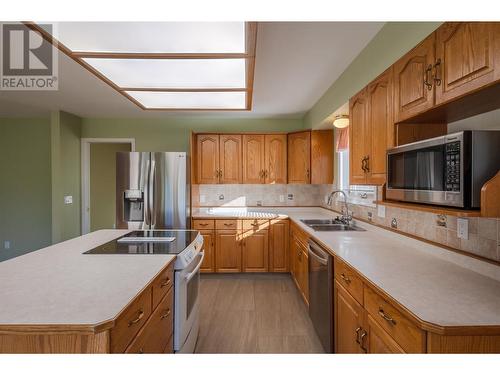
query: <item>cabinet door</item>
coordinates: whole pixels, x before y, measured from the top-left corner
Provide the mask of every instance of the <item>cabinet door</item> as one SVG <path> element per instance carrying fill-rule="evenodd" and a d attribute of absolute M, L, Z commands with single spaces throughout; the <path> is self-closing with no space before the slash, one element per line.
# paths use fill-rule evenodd
<path fill-rule="evenodd" d="M 269 272 L 289 272 L 289 225 L 288 220 L 272 220 L 270 228 L 269 251 Z"/>
<path fill-rule="evenodd" d="M 241 233 L 235 230 L 218 230 L 216 233 L 216 254 L 215 258 L 216 264 L 216 272 L 223 273 L 232 273 L 241 272 L 241 244 L 240 239 Z"/>
<path fill-rule="evenodd" d="M 242 157 L 242 139 L 241 135 L 223 134 L 225 135 L 220 135 L 219 140 L 220 145 L 219 148 L 220 152 L 219 161 L 219 167 L 221 175 L 220 179 L 220 183 L 227 184 L 237 184 L 242 182 L 242 165 L 241 161 Z"/>
<path fill-rule="evenodd" d="M 264 139 L 264 135 L 249 135 L 245 134 L 242 138 L 243 142 L 243 183 L 248 184 L 257 184 L 264 183 L 264 172 L 265 168 L 264 163 L 265 146 Z"/>
<path fill-rule="evenodd" d="M 350 150 L 349 154 L 350 160 L 350 184 L 366 184 L 366 175 L 364 169 L 364 161 L 369 153 L 368 149 L 369 143 L 366 132 L 367 130 L 367 112 L 366 89 L 364 89 L 350 100 L 349 107 L 350 107 L 349 146 Z"/>
<path fill-rule="evenodd" d="M 268 230 L 258 230 L 254 231 L 250 230 L 243 233 L 243 246 L 242 250 L 243 262 L 243 272 L 268 272 L 268 240 L 269 242 Z"/>
<path fill-rule="evenodd" d="M 265 162 L 264 166 L 265 170 L 265 184 L 287 184 L 287 134 L 267 134 L 265 137 Z"/>
<path fill-rule="evenodd" d="M 293 184 L 306 184 L 310 183 L 310 131 L 305 131 L 307 132 L 293 133 L 288 135 L 288 183 Z"/>
<path fill-rule="evenodd" d="M 391 354 L 393 353 L 398 354 L 405 353 L 404 351 L 388 333 L 384 331 L 372 317 L 367 313 L 366 325 L 368 333 L 367 337 L 368 349 L 368 353 L 381 354 Z"/>
<path fill-rule="evenodd" d="M 203 237 L 204 245 L 204 258 L 200 269 L 202 273 L 211 273 L 215 272 L 215 230 L 201 230 L 200 232 Z"/>
<path fill-rule="evenodd" d="M 394 107 L 396 118 L 396 122 L 402 121 L 427 110 L 434 105 L 434 93 L 432 77 L 432 68 L 435 61 L 434 45 L 435 37 L 434 33 L 421 43 L 402 58 L 394 64 Z"/>
<path fill-rule="evenodd" d="M 434 68 L 434 73 L 436 93 L 436 104 L 440 104 L 478 89 L 500 79 L 500 24 L 492 22 L 446 22 L 436 32 L 436 64 Z"/>
<path fill-rule="evenodd" d="M 347 354 L 355 354 L 364 352 L 360 344 L 361 340 L 363 317 L 364 312 L 362 306 L 339 284 L 335 281 L 335 323 L 336 353 Z"/>
<path fill-rule="evenodd" d="M 219 136 L 211 134 L 197 134 L 197 163 L 196 167 L 197 179 L 198 184 L 215 184 L 219 182 L 218 174 L 219 164 Z"/>
<path fill-rule="evenodd" d="M 334 179 L 333 176 L 334 168 L 333 129 L 326 130 L 316 130 L 311 132 L 311 184 L 332 184 Z"/>
<path fill-rule="evenodd" d="M 369 148 L 370 152 L 366 161 L 367 173 L 367 183 L 377 185 L 381 185 L 385 183 L 386 179 L 386 153 L 387 149 L 394 146 L 394 133 L 393 113 L 392 108 L 393 104 L 392 85 L 392 69 L 388 69 L 368 86 L 367 101 L 368 116 L 367 117 L 367 128 L 365 136 L 369 143 Z"/>

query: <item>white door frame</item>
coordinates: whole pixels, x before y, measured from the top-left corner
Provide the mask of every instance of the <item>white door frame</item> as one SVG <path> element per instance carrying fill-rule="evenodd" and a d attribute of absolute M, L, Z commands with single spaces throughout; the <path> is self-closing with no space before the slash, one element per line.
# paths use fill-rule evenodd
<path fill-rule="evenodd" d="M 135 138 L 81 138 L 81 187 L 82 191 L 81 198 L 81 229 L 82 235 L 90 232 L 90 145 L 93 143 L 125 143 L 131 145 L 131 151 L 135 151 Z"/>

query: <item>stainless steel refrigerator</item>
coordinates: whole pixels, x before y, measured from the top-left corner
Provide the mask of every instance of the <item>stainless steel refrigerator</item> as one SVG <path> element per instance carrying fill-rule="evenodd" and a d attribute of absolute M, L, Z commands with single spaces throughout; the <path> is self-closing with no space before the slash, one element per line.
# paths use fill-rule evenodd
<path fill-rule="evenodd" d="M 189 163 L 187 154 L 182 152 L 118 152 L 116 160 L 116 218 L 117 228 L 126 229 L 184 229 L 190 227 L 190 196 L 188 167 Z"/>

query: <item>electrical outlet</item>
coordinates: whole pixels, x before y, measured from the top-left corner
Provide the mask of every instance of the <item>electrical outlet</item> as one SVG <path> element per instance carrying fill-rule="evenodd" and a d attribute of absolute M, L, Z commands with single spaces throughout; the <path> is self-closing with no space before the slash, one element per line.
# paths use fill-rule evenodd
<path fill-rule="evenodd" d="M 383 205 L 378 205 L 377 208 L 377 216 L 381 218 L 385 218 L 386 214 L 386 207 Z"/>
<path fill-rule="evenodd" d="M 279 195 L 279 202 L 283 203 L 285 200 L 285 196 L 283 195 Z"/>
<path fill-rule="evenodd" d="M 200 195 L 199 197 L 200 203 L 205 203 L 206 199 L 206 196 L 204 195 Z"/>
<path fill-rule="evenodd" d="M 64 204 L 72 204 L 73 202 L 73 198 L 70 194 L 70 196 L 64 196 Z"/>
<path fill-rule="evenodd" d="M 288 194 L 288 200 L 293 201 L 294 197 L 293 198 L 293 194 Z"/>
<path fill-rule="evenodd" d="M 372 212 L 367 212 L 368 221 L 371 222 L 372 222 L 373 218 L 373 216 Z"/>
<path fill-rule="evenodd" d="M 468 221 L 468 219 L 462 218 L 458 218 L 457 221 L 457 234 L 458 238 L 460 238 L 468 240 L 469 236 Z"/>
<path fill-rule="evenodd" d="M 223 194 L 220 194 L 219 196 L 219 200 L 224 200 L 225 199 Z"/>
<path fill-rule="evenodd" d="M 398 227 L 397 219 L 396 218 L 392 218 L 391 224 L 391 228 L 395 229 L 399 228 Z"/>
<path fill-rule="evenodd" d="M 10 249 L 10 241 L 6 240 L 5 242 L 4 240 L 4 249 Z"/>

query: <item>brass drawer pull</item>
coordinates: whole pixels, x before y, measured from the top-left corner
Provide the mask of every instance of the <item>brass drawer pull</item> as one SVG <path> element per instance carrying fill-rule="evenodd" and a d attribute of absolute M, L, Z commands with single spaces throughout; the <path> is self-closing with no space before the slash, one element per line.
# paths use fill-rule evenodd
<path fill-rule="evenodd" d="M 347 284 L 351 283 L 351 279 L 343 273 L 342 272 L 341 277 Z"/>
<path fill-rule="evenodd" d="M 360 345 L 361 349 L 365 352 L 363 353 L 367 353 L 367 349 L 364 345 L 364 340 L 367 335 L 367 332 L 363 330 L 363 331 L 360 336 Z"/>
<path fill-rule="evenodd" d="M 198 223 L 199 226 L 204 226 L 202 227 L 208 226 L 208 223 Z"/>
<path fill-rule="evenodd" d="M 169 285 L 170 283 L 170 279 L 168 276 L 162 283 L 160 286 L 162 288 Z"/>
<path fill-rule="evenodd" d="M 130 327 L 135 324 L 136 324 L 142 319 L 144 315 L 144 311 L 141 309 L 140 311 L 139 309 L 139 314 L 137 318 L 130 321 L 129 320 L 128 327 Z"/>
<path fill-rule="evenodd" d="M 432 73 L 433 66 L 431 65 L 433 64 L 429 64 L 427 68 L 424 73 L 424 83 L 428 90 L 432 90 L 433 85 L 429 81 L 429 74 Z"/>
<path fill-rule="evenodd" d="M 396 325 L 396 321 L 393 318 L 386 314 L 382 308 L 379 308 L 378 314 L 385 320 L 390 323 L 394 325 Z"/>
<path fill-rule="evenodd" d="M 360 327 L 359 327 L 355 330 L 356 336 L 356 342 L 359 346 L 361 344 L 359 334 L 362 328 Z"/>
<path fill-rule="evenodd" d="M 161 320 L 165 319 L 165 318 L 169 317 L 171 312 L 169 308 L 167 308 L 164 314 L 161 316 Z"/>
<path fill-rule="evenodd" d="M 231 223 L 224 223 L 224 226 L 232 226 L 235 224 Z"/>

